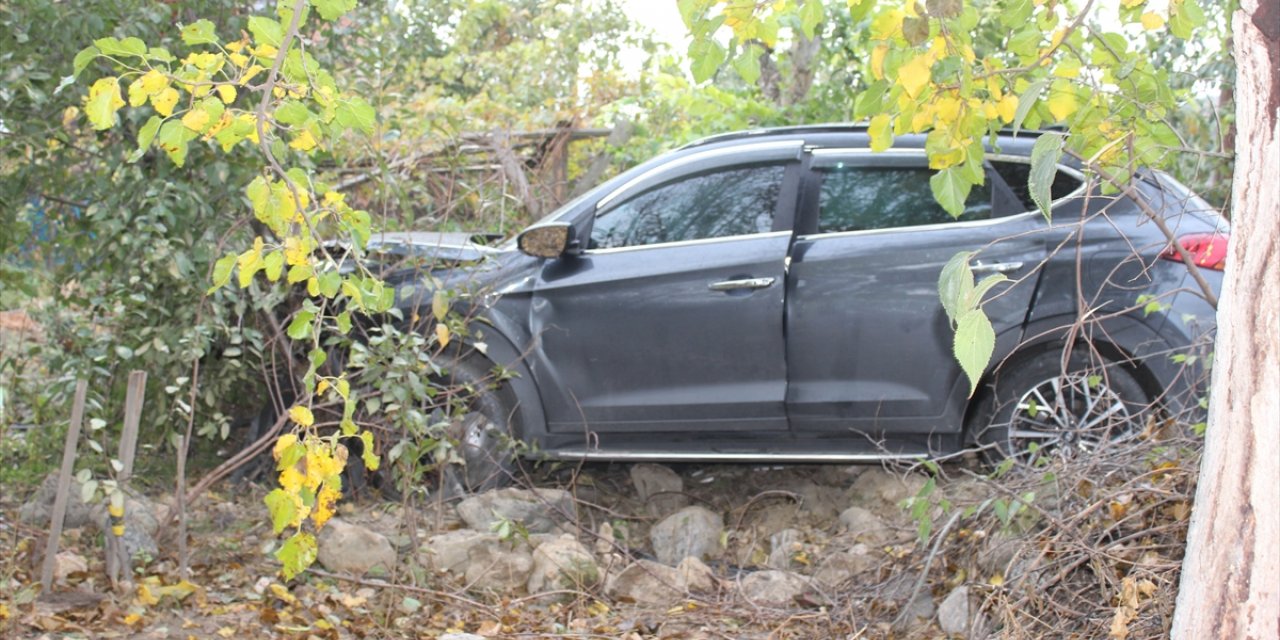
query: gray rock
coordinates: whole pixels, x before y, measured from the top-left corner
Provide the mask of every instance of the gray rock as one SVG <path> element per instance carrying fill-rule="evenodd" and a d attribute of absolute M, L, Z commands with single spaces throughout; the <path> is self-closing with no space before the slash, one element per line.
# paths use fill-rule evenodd
<path fill-rule="evenodd" d="M 124 533 L 121 539 L 126 555 L 135 560 L 154 559 L 160 554 L 155 539 L 159 524 L 155 514 L 155 507 L 147 498 L 140 496 L 128 496 L 125 501 L 124 524 Z M 90 508 L 90 522 L 105 535 L 112 535 L 109 515 L 106 505 L 99 503 Z"/>
<path fill-rule="evenodd" d="M 861 474 L 854 482 L 850 490 L 851 497 L 858 505 L 882 511 L 887 507 L 897 507 L 899 503 L 909 497 L 915 496 L 928 480 L 921 474 L 898 475 L 879 468 L 872 468 Z"/>
<path fill-rule="evenodd" d="M 720 540 L 723 529 L 723 523 L 720 515 L 700 506 L 691 506 L 680 510 L 661 521 L 650 530 L 650 540 L 653 551 L 659 562 L 673 567 L 686 557 L 695 557 L 701 559 L 713 558 L 719 555 L 721 551 Z"/>
<path fill-rule="evenodd" d="M 792 567 L 794 554 L 802 548 L 802 533 L 795 529 L 784 529 L 770 537 L 770 551 L 766 566 L 775 569 L 788 569 Z"/>
<path fill-rule="evenodd" d="M 701 559 L 694 557 L 685 557 L 676 568 L 678 581 L 685 591 L 696 594 L 709 594 L 718 590 L 719 582 L 711 568 L 706 565 Z"/>
<path fill-rule="evenodd" d="M 922 589 L 912 602 L 906 606 L 906 621 L 911 622 L 917 620 L 928 620 L 932 619 L 936 612 L 936 607 L 932 598 L 927 591 Z"/>
<path fill-rule="evenodd" d="M 527 591 L 532 594 L 564 588 L 584 590 L 592 587 L 600 581 L 600 570 L 594 558 L 586 547 L 571 535 L 564 535 L 559 538 L 539 545 L 532 553 L 533 567 L 527 583 Z"/>
<path fill-rule="evenodd" d="M 58 474 L 53 472 L 44 479 L 34 495 L 19 508 L 19 521 L 41 527 L 51 526 L 51 517 L 52 507 L 56 497 Z M 67 529 L 78 528 L 91 524 L 91 506 L 81 501 L 82 485 L 72 477 L 63 527 Z"/>
<path fill-rule="evenodd" d="M 440 571 L 458 574 L 464 573 L 469 560 L 470 549 L 478 545 L 495 545 L 501 542 L 496 534 L 479 532 L 468 529 L 461 529 L 430 536 L 419 551 L 419 557 L 423 559 L 425 565 Z"/>
<path fill-rule="evenodd" d="M 952 590 L 941 603 L 938 607 L 937 614 L 939 625 L 947 635 L 954 636 L 969 637 L 971 617 L 968 586 L 962 585 Z"/>
<path fill-rule="evenodd" d="M 318 550 L 317 561 L 331 572 L 348 574 L 359 576 L 369 573 L 377 575 L 388 575 L 396 562 L 396 553 L 389 540 L 384 536 L 362 526 L 350 523 L 338 518 L 331 518 L 320 531 L 317 540 Z"/>
<path fill-rule="evenodd" d="M 888 526 L 882 518 L 871 511 L 861 507 L 855 506 L 847 509 L 840 514 L 839 519 L 848 534 L 852 536 L 856 541 L 876 546 L 887 544 L 896 538 L 894 531 Z"/>
<path fill-rule="evenodd" d="M 491 525 L 501 519 L 520 522 L 530 533 L 551 533 L 559 523 L 576 520 L 576 504 L 568 492 L 557 489 L 528 489 L 508 488 L 491 491 L 468 497 L 456 506 L 458 514 L 470 529 L 485 532 L 489 531 Z"/>
<path fill-rule="evenodd" d="M 606 594 L 616 599 L 635 602 L 642 605 L 669 606 L 683 600 L 689 593 L 710 593 L 716 588 L 717 582 L 710 569 L 697 558 L 687 558 L 677 567 L 672 567 L 647 560 L 636 561 L 611 577 L 606 587 Z"/>
<path fill-rule="evenodd" d="M 512 548 L 500 545 L 476 545 L 470 549 L 465 574 L 465 578 L 470 588 L 479 591 L 491 591 L 505 594 L 518 591 L 526 587 L 535 565 L 527 546 L 521 545 Z"/>
<path fill-rule="evenodd" d="M 640 500 L 645 502 L 647 511 L 652 515 L 660 517 L 674 512 L 688 505 L 689 499 L 683 493 L 683 480 L 678 474 L 664 465 L 642 463 L 633 465 L 630 471 L 630 477 Z"/>
<path fill-rule="evenodd" d="M 810 590 L 810 584 L 801 576 L 791 572 L 776 570 L 766 570 L 752 573 L 742 578 L 740 582 L 740 593 L 755 606 L 781 608 L 796 606 L 796 599 Z"/>
<path fill-rule="evenodd" d="M 866 545 L 859 543 L 846 550 L 828 554 L 821 562 L 813 575 L 814 579 L 826 587 L 834 588 L 853 578 L 878 570 L 885 560 L 881 556 Z"/>

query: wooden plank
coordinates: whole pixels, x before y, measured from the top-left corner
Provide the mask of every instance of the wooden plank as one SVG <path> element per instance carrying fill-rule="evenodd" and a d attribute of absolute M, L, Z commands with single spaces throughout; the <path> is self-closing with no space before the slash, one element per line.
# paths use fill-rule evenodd
<path fill-rule="evenodd" d="M 132 371 L 129 377 L 126 395 L 124 420 L 118 455 L 121 468 L 116 477 L 117 485 L 127 498 L 130 494 L 128 483 L 132 475 L 138 432 L 143 405 L 147 375 L 146 371 Z M 107 572 L 112 583 L 118 585 L 121 581 L 131 582 L 130 558 L 119 537 L 111 534 L 106 534 L 107 559 Z"/>
<path fill-rule="evenodd" d="M 82 427 L 87 390 L 87 381 L 79 380 L 76 386 L 70 423 L 66 434 L 55 499 L 52 511 L 49 535 L 47 541 L 41 576 L 42 594 L 48 594 L 51 589 L 57 554 L 66 513 L 71 481 L 73 477 L 79 435 Z"/>

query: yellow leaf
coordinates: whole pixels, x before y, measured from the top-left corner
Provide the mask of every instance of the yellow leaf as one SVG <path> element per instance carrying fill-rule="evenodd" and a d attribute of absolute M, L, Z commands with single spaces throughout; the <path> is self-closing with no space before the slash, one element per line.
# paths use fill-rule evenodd
<path fill-rule="evenodd" d="M 120 90 L 117 78 L 111 77 L 98 79 L 91 87 L 88 96 L 85 101 L 85 113 L 96 130 L 105 130 L 114 126 L 116 112 L 126 104 L 120 95 Z"/>
<path fill-rule="evenodd" d="M 266 70 L 265 67 L 258 64 L 253 64 L 243 73 L 239 79 L 239 84 L 243 86 L 252 80 L 258 74 Z"/>
<path fill-rule="evenodd" d="M 314 149 L 317 145 L 316 140 L 309 130 L 305 129 L 289 143 L 289 147 L 305 152 Z"/>
<path fill-rule="evenodd" d="M 314 276 L 310 276 L 307 281 L 307 289 L 309 296 L 316 297 L 320 295 L 319 280 Z"/>
<path fill-rule="evenodd" d="M 1055 82 L 1048 98 L 1048 107 L 1052 116 L 1058 121 L 1064 121 L 1077 111 L 1079 107 L 1079 102 L 1073 87 L 1065 81 L 1060 80 Z"/>
<path fill-rule="evenodd" d="M 935 114 L 938 120 L 942 123 L 948 125 L 954 124 L 959 117 L 961 105 L 959 100 L 950 96 L 945 96 L 935 100 Z"/>
<path fill-rule="evenodd" d="M 996 105 L 997 111 L 1001 120 L 1006 123 L 1012 123 L 1015 117 L 1018 103 L 1018 99 L 1012 95 L 1005 95 Z"/>
<path fill-rule="evenodd" d="M 132 626 L 136 624 L 142 620 L 142 615 L 135 613 L 132 613 L 125 615 L 122 621 L 128 626 Z"/>
<path fill-rule="evenodd" d="M 222 627 L 215 633 L 219 636 L 225 638 L 230 638 L 238 633 L 236 628 L 230 627 Z"/>
<path fill-rule="evenodd" d="M 1141 15 L 1141 22 L 1144 28 L 1145 29 L 1151 31 L 1157 30 L 1163 27 L 1165 23 L 1164 18 L 1159 14 L 1152 12 L 1147 12 Z"/>
<path fill-rule="evenodd" d="M 148 585 L 146 584 L 139 584 L 137 588 L 137 602 L 144 607 L 152 606 L 158 603 L 159 599 L 153 595 Z"/>
<path fill-rule="evenodd" d="M 322 528 L 329 519 L 334 515 L 336 502 L 341 496 L 340 492 L 332 487 L 327 482 L 317 495 L 315 508 L 312 514 L 312 519 L 318 529 Z"/>
<path fill-rule="evenodd" d="M 163 74 L 156 70 L 152 69 L 140 77 L 141 86 L 146 95 L 152 96 L 157 94 L 169 85 L 169 79 Z"/>
<path fill-rule="evenodd" d="M 304 406 L 299 405 L 291 408 L 288 413 L 291 420 L 303 427 L 311 427 L 314 423 L 314 417 L 310 409 Z"/>
<path fill-rule="evenodd" d="M 11 617 L 11 614 L 6 603 L 0 602 L 0 622 L 7 620 Z"/>
<path fill-rule="evenodd" d="M 1145 3 L 1147 0 L 1121 0 L 1122 7 L 1127 8 L 1131 8 L 1139 6 Z"/>
<path fill-rule="evenodd" d="M 230 104 L 236 100 L 237 92 L 234 86 L 222 84 L 215 89 L 223 103 Z"/>
<path fill-rule="evenodd" d="M 905 15 L 901 10 L 895 9 L 888 11 L 882 12 L 873 19 L 871 25 L 871 38 L 877 40 L 888 40 L 902 33 L 902 26 Z"/>
<path fill-rule="evenodd" d="M 285 586 L 278 583 L 270 583 L 269 588 L 276 597 L 288 604 L 297 604 L 297 599 Z"/>
<path fill-rule="evenodd" d="M 129 84 L 128 91 L 128 102 L 131 107 L 139 107 L 145 104 L 148 97 L 143 87 L 142 77 L 139 77 Z"/>
<path fill-rule="evenodd" d="M 931 75 L 932 58 L 927 54 L 921 54 L 902 66 L 898 71 L 898 82 L 902 85 L 907 96 L 913 99 L 917 98 L 930 81 Z"/>
<path fill-rule="evenodd" d="M 180 96 L 177 90 L 172 87 L 168 87 L 151 97 L 151 104 L 160 115 L 167 117 L 172 115 L 175 106 L 178 101 Z"/>
<path fill-rule="evenodd" d="M 873 77 L 877 80 L 884 79 L 884 63 L 885 57 L 889 49 L 887 45 L 882 44 L 876 46 L 872 51 L 870 61 L 870 66 Z"/>
<path fill-rule="evenodd" d="M 441 347 L 445 347 L 449 344 L 451 337 L 451 333 L 447 325 L 438 322 L 435 326 L 435 333 L 438 341 Z"/>
<path fill-rule="evenodd" d="M 321 379 L 318 383 L 316 389 L 316 395 L 323 395 L 331 386 L 328 379 Z"/>
<path fill-rule="evenodd" d="M 297 441 L 297 435 L 292 433 L 288 433 L 281 436 L 274 445 L 272 453 L 274 459 L 279 460 L 282 456 L 285 450 L 293 446 Z"/>
<path fill-rule="evenodd" d="M 249 63 L 249 57 L 243 54 L 236 52 L 228 54 L 228 57 L 235 66 L 239 68 L 243 68 Z"/>
<path fill-rule="evenodd" d="M 210 118 L 209 113 L 199 108 L 193 108 L 183 115 L 181 120 L 183 125 L 189 129 L 198 132 L 202 132 L 208 126 Z"/>
<path fill-rule="evenodd" d="M 993 586 L 1001 586 L 1005 584 L 1005 580 L 1002 574 L 997 573 L 992 575 L 989 580 L 989 584 Z"/>

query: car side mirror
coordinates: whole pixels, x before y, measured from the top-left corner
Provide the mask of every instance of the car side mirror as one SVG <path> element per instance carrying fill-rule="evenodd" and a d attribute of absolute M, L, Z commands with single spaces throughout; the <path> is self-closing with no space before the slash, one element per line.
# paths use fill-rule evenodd
<path fill-rule="evenodd" d="M 566 222 L 557 221 L 536 225 L 526 229 L 517 236 L 517 247 L 524 253 L 531 256 L 541 258 L 557 258 L 577 248 L 579 244 L 574 237 L 573 226 Z"/>

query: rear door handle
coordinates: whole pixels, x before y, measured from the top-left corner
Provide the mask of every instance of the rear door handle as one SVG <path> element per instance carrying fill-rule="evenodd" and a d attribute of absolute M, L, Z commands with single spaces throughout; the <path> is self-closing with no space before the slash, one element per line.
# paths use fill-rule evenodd
<path fill-rule="evenodd" d="M 753 278 L 715 282 L 708 285 L 708 288 L 713 291 L 730 291 L 744 289 L 755 289 L 766 288 L 774 284 L 775 278 L 771 277 L 764 277 L 762 278 Z"/>
<path fill-rule="evenodd" d="M 973 274 L 986 273 L 1006 273 L 1017 270 L 1022 268 L 1023 262 L 1020 261 L 1010 262 L 985 264 L 979 263 L 972 266 L 971 270 Z"/>

